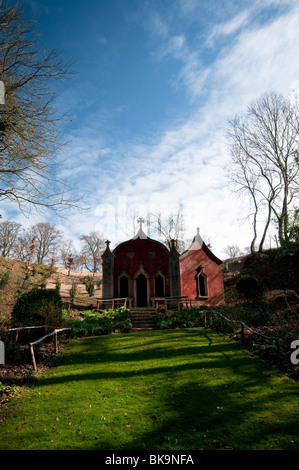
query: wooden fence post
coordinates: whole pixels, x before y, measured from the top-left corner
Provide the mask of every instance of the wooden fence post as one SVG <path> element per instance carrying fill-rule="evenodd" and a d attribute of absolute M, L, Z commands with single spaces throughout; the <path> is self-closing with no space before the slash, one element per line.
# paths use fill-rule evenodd
<path fill-rule="evenodd" d="M 55 339 L 55 354 L 59 353 L 58 352 L 58 334 L 56 330 L 55 331 L 54 337 Z"/>
<path fill-rule="evenodd" d="M 35 373 L 37 370 L 37 368 L 35 358 L 33 346 L 34 345 L 30 344 L 30 348 L 32 359 L 33 366 Z"/>

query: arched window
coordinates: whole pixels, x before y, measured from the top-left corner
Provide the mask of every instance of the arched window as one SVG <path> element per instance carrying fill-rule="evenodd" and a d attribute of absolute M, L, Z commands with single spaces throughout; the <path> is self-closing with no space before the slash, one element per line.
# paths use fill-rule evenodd
<path fill-rule="evenodd" d="M 163 297 L 165 296 L 164 281 L 164 277 L 161 275 L 159 274 L 155 276 L 155 297 Z"/>
<path fill-rule="evenodd" d="M 197 293 L 197 297 L 208 297 L 208 290 L 207 275 L 204 273 L 203 268 L 204 267 L 200 266 L 199 267 L 197 270 L 197 274 L 195 278 L 196 279 Z"/>
<path fill-rule="evenodd" d="M 148 273 L 144 269 L 142 261 L 141 260 L 139 268 L 136 272 L 134 276 L 134 305 L 137 307 L 145 307 L 149 305 L 150 295 L 150 278 Z"/>
<path fill-rule="evenodd" d="M 127 275 L 123 274 L 119 279 L 119 297 L 121 298 L 125 298 L 129 297 L 129 279 Z"/>
<path fill-rule="evenodd" d="M 135 281 L 136 287 L 136 306 L 139 307 L 146 307 L 148 304 L 148 281 L 145 275 L 143 274 L 139 274 Z"/>

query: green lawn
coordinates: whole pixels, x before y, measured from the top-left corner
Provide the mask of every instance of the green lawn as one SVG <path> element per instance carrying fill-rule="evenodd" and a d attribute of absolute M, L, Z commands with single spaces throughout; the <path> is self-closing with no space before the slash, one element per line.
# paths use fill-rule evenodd
<path fill-rule="evenodd" d="M 47 371 L 36 385 L 23 391 L 21 397 L 4 408 L 9 414 L 0 426 L 0 449 L 22 449 L 129 450 L 264 449 L 299 449 L 299 412 L 298 385 L 274 369 L 270 369 L 262 362 L 252 358 L 236 343 L 212 330 L 194 329 L 182 329 L 144 332 L 105 336 L 81 340 L 73 340 L 62 353 L 60 365 Z"/>

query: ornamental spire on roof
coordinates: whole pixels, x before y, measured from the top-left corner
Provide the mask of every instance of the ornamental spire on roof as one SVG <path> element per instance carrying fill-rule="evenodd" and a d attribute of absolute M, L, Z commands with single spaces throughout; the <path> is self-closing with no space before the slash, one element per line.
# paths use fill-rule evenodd
<path fill-rule="evenodd" d="M 102 253 L 102 258 L 105 258 L 109 256 L 113 256 L 112 251 L 111 253 L 110 246 L 111 242 L 110 240 L 106 240 L 105 242 L 106 246 L 106 248 L 103 254 Z"/>
<path fill-rule="evenodd" d="M 142 239 L 146 239 L 148 238 L 146 234 L 144 233 L 142 228 L 142 224 L 146 222 L 145 221 L 141 216 L 138 220 L 137 218 L 137 223 L 139 223 L 140 227 L 139 226 L 139 230 L 135 237 L 133 239 L 141 238 Z"/>
<path fill-rule="evenodd" d="M 143 218 L 139 218 L 137 221 L 138 224 L 139 222 L 140 226 L 140 230 L 142 230 L 142 225 L 145 221 Z"/>

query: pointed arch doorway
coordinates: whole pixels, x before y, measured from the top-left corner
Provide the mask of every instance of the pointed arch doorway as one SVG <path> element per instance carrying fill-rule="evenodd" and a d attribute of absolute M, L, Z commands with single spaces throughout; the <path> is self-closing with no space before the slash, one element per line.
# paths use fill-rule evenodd
<path fill-rule="evenodd" d="M 136 279 L 136 303 L 137 307 L 147 307 L 148 303 L 148 288 L 147 283 L 148 285 L 147 279 L 144 274 L 139 274 L 139 275 Z"/>
<path fill-rule="evenodd" d="M 139 268 L 134 277 L 134 293 L 135 301 L 134 303 L 136 307 L 147 307 L 149 304 L 149 296 L 150 290 L 149 281 L 149 277 L 148 273 L 144 270 L 142 263 Z"/>

